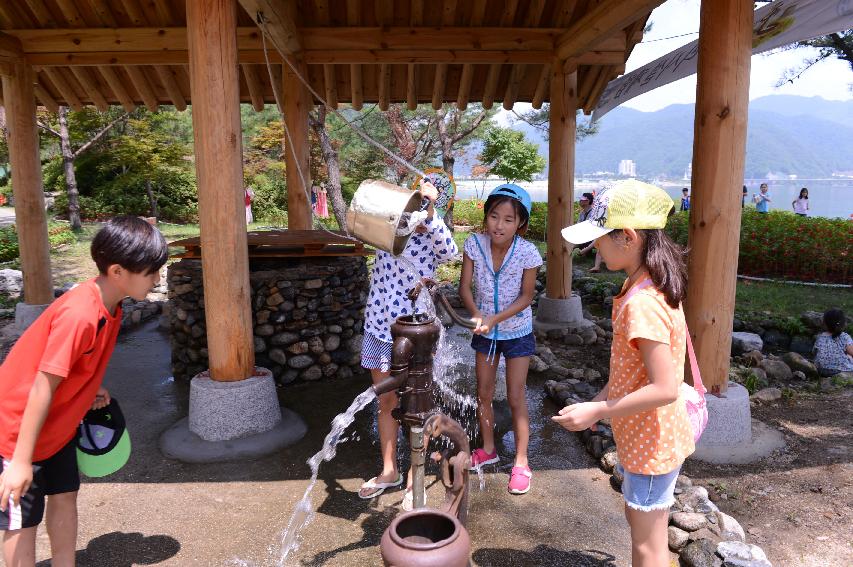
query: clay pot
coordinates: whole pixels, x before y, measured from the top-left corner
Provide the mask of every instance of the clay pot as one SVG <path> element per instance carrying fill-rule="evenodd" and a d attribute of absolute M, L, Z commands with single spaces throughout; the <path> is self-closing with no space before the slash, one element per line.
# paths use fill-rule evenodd
<path fill-rule="evenodd" d="M 470 538 L 467 531 L 456 518 L 444 512 L 432 509 L 419 509 L 404 513 L 395 518 L 383 535 L 380 546 L 381 553 L 384 564 L 389 567 L 465 567 L 469 565 L 470 549 Z"/>

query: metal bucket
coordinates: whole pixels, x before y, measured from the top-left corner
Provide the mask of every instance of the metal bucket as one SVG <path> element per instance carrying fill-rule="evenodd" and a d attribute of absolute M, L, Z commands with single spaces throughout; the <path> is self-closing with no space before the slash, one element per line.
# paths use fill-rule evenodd
<path fill-rule="evenodd" d="M 408 190 L 382 180 L 365 180 L 359 186 L 349 206 L 346 219 L 348 232 L 364 242 L 397 256 L 402 253 L 411 234 L 401 236 L 397 234 L 405 213 L 411 213 L 420 209 L 422 198 L 421 192 Z"/>

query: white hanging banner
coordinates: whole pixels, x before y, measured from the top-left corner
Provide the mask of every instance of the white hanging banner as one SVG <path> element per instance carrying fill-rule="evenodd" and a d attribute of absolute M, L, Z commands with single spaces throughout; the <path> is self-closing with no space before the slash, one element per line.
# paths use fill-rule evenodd
<path fill-rule="evenodd" d="M 777 0 L 755 11 L 752 55 L 797 42 L 853 28 L 853 0 Z M 592 115 L 592 122 L 626 101 L 657 88 L 696 73 L 698 60 L 698 39 L 668 54 L 610 82 L 605 89 Z"/>

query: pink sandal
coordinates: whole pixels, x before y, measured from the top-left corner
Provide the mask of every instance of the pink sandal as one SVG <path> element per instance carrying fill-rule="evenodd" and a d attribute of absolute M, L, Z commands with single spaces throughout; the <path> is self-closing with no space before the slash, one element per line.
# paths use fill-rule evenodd
<path fill-rule="evenodd" d="M 510 480 L 508 486 L 509 493 L 518 495 L 527 493 L 530 488 L 532 473 L 529 467 L 520 467 L 516 466 L 512 468 Z"/>

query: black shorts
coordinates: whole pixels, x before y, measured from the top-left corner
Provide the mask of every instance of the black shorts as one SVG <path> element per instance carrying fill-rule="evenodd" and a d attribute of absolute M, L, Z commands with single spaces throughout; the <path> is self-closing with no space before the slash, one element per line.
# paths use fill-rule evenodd
<path fill-rule="evenodd" d="M 77 462 L 75 437 L 57 453 L 45 460 L 33 463 L 33 481 L 28 491 L 21 499 L 20 506 L 16 507 L 9 501 L 5 512 L 0 513 L 0 530 L 15 530 L 37 526 L 43 519 L 45 508 L 45 496 L 78 491 L 80 486 L 80 478 Z M 0 472 L 9 466 L 9 461 L 4 458 L 0 462 Z"/>

